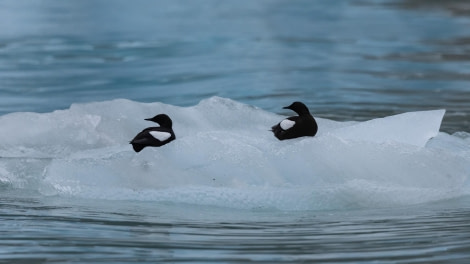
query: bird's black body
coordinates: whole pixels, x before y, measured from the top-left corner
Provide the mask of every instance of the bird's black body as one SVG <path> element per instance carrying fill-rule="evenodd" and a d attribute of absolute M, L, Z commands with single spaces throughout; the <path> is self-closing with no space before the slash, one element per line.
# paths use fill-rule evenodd
<path fill-rule="evenodd" d="M 132 144 L 133 148 L 136 152 L 140 152 L 143 148 L 148 147 L 159 147 L 166 144 L 170 142 L 176 138 L 174 133 L 172 129 L 172 120 L 165 114 L 159 114 L 152 118 L 146 119 L 145 120 L 154 122 L 158 123 L 161 127 L 150 127 L 143 130 L 134 137 L 129 143 Z M 164 139 L 162 140 L 154 136 L 156 134 L 162 135 Z"/>
<path fill-rule="evenodd" d="M 318 130 L 318 125 L 306 106 L 300 102 L 295 102 L 283 109 L 290 109 L 296 112 L 299 116 L 293 116 L 287 118 L 276 125 L 272 126 L 271 130 L 274 133 L 275 137 L 281 140 L 289 139 L 306 136 L 315 136 Z M 288 124 L 292 124 L 292 126 L 286 129 L 282 127 L 281 122 L 284 122 Z"/>

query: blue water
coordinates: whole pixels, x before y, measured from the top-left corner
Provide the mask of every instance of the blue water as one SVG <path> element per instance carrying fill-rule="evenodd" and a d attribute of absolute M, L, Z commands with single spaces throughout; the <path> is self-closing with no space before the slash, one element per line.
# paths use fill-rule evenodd
<path fill-rule="evenodd" d="M 470 258 L 469 160 L 470 156 L 470 5 L 465 1 L 378 0 L 352 1 L 298 1 L 276 0 L 254 1 L 51 1 L 23 1 L 5 0 L 0 2 L 0 178 L 0 262 L 67 263 L 99 262 L 276 263 L 322 262 L 331 263 L 466 263 Z M 271 139 L 271 134 L 260 132 L 271 123 L 290 113 L 281 108 L 296 100 L 304 101 L 329 130 L 341 125 L 332 121 L 362 121 L 402 113 L 435 109 L 446 109 L 439 136 L 422 150 L 410 146 L 348 142 L 319 136 L 317 141 L 293 141 L 303 155 L 295 156 L 296 150 Z M 126 142 L 146 123 L 140 120 L 155 112 L 165 110 L 176 116 L 174 126 L 196 132 L 192 139 L 186 131 L 176 131 L 178 140 L 164 148 L 135 155 Z M 308 146 L 321 147 L 324 153 L 308 152 Z M 247 117 L 261 125 L 241 123 Z M 423 127 L 417 123 L 406 129 L 413 130 Z M 313 177 L 305 170 L 314 168 Z"/>

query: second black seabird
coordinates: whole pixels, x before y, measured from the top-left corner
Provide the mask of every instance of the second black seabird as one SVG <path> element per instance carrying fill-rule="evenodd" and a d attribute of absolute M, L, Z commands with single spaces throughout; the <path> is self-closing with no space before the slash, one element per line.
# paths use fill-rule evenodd
<path fill-rule="evenodd" d="M 170 142 L 176 138 L 173 130 L 172 129 L 172 121 L 168 115 L 164 114 L 159 114 L 151 118 L 146 119 L 144 120 L 155 122 L 159 124 L 159 127 L 150 127 L 143 130 L 134 137 L 130 142 L 132 145 L 135 152 L 140 152 L 143 148 L 148 147 L 159 147 L 166 144 Z"/>
<path fill-rule="evenodd" d="M 289 139 L 306 136 L 315 136 L 318 130 L 318 125 L 306 106 L 301 102 L 293 102 L 292 104 L 282 108 L 286 109 L 290 109 L 296 112 L 299 116 L 292 116 L 285 119 L 276 125 L 272 126 L 271 131 L 274 133 L 275 137 L 281 140 Z"/>

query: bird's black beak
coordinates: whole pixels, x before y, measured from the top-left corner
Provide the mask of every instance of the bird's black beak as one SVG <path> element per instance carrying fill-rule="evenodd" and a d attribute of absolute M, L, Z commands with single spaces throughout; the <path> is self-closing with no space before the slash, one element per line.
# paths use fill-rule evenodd
<path fill-rule="evenodd" d="M 285 106 L 285 107 L 282 108 L 284 109 L 290 109 L 290 107 L 289 106 Z"/>
<path fill-rule="evenodd" d="M 147 118 L 143 120 L 149 121 L 152 121 L 152 118 Z"/>

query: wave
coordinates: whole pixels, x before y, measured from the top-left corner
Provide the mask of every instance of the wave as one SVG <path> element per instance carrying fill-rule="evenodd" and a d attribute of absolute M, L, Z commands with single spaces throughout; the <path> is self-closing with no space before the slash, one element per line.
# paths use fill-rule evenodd
<path fill-rule="evenodd" d="M 416 204 L 470 195 L 470 133 L 460 132 L 450 135 L 439 130 L 445 110 L 412 112 L 361 122 L 340 122 L 318 118 L 319 130 L 317 136 L 283 141 L 275 139 L 269 128 L 284 117 L 255 107 L 220 97 L 212 97 L 190 107 L 181 107 L 159 103 L 141 103 L 123 99 L 85 104 L 74 104 L 69 109 L 45 113 L 12 113 L 0 117 L 0 185 L 4 188 L 35 190 L 43 194 L 95 199 L 120 200 L 133 200 L 184 203 L 245 209 L 262 208 L 274 208 L 282 210 L 323 210 L 362 207 L 380 207 Z M 129 141 L 137 133 L 151 124 L 143 119 L 164 112 L 172 117 L 177 140 L 159 148 L 147 148 L 138 154 L 133 151 Z"/>

